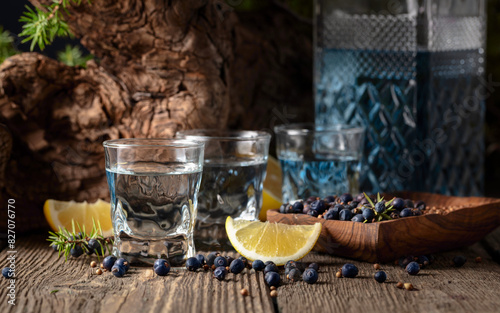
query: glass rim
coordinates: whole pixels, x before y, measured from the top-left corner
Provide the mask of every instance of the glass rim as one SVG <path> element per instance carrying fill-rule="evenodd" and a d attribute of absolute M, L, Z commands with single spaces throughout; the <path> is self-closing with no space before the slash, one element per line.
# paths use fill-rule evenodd
<path fill-rule="evenodd" d="M 246 130 L 230 130 L 208 129 L 194 129 L 190 130 L 185 130 L 176 132 L 176 137 L 180 136 L 184 139 L 188 138 L 197 141 L 249 141 L 270 140 L 272 136 L 269 132 L 264 131 Z M 209 136 L 210 133 L 221 134 L 227 134 L 225 135 Z M 250 135 L 248 136 L 241 136 L 243 135 Z"/>
<path fill-rule="evenodd" d="M 330 125 L 324 126 L 320 124 L 308 123 L 296 123 L 292 124 L 284 124 L 273 127 L 276 134 L 303 135 L 315 133 L 324 134 L 362 134 L 367 129 L 362 126 L 356 126 L 345 124 L 340 124 Z M 316 127 L 325 127 L 321 129 L 317 129 Z"/>
<path fill-rule="evenodd" d="M 187 139 L 169 138 L 122 138 L 120 139 L 107 140 L 103 142 L 103 146 L 107 148 L 127 148 L 131 147 L 138 148 L 144 147 L 145 148 L 154 148 L 152 147 L 161 148 L 204 148 L 204 142 L 191 140 Z"/>

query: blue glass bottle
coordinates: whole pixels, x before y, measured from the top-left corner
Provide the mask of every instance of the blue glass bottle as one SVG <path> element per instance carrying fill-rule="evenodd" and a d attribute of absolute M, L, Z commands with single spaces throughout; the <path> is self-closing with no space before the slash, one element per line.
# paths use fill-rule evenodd
<path fill-rule="evenodd" d="M 395 190 L 415 190 L 458 195 L 480 195 L 483 190 L 484 145 L 483 140 L 485 88 L 488 84 L 484 78 L 485 16 L 485 0 L 447 1 L 411 1 L 316 0 L 315 58 L 315 102 L 316 124 L 346 123 L 365 126 L 367 130 L 360 184 L 361 190 L 372 192 Z"/>

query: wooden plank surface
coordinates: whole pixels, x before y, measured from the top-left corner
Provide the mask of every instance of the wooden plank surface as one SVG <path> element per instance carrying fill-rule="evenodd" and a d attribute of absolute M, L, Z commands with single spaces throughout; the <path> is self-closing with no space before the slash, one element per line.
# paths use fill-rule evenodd
<path fill-rule="evenodd" d="M 388 275 L 388 282 L 381 284 L 375 282 L 373 264 L 313 253 L 305 257 L 305 262 L 318 262 L 320 266 L 319 281 L 313 286 L 303 282 L 291 283 L 285 280 L 278 289 L 278 297 L 273 300 L 269 295 L 269 288 L 265 285 L 262 272 L 256 273 L 252 270 L 246 270 L 240 275 L 229 274 L 223 282 L 212 279 L 212 272 L 198 272 L 176 271 L 165 277 L 157 277 L 149 267 L 143 268 L 132 267 L 125 278 L 116 278 L 109 273 L 97 276 L 89 266 L 90 259 L 86 257 L 70 260 L 65 263 L 46 244 L 44 235 L 34 235 L 17 239 L 17 252 L 16 307 L 7 303 L 7 280 L 2 280 L 0 292 L 0 312 L 136 312 L 274 312 L 277 308 L 279 312 L 469 312 L 498 312 L 500 307 L 500 265 L 494 262 L 483 245 L 479 243 L 462 250 L 437 254 L 435 263 L 420 272 L 419 276 L 410 276 L 393 264 L 383 264 L 382 268 Z M 335 278 L 335 272 L 346 262 L 355 263 L 360 270 L 359 278 Z M 451 258 L 459 254 L 465 255 L 469 261 L 461 268 L 450 267 Z M 419 290 L 411 291 L 398 289 L 394 286 L 397 281 L 410 282 Z M 500 228 L 484 240 L 493 244 L 500 239 Z M 1 265 L 5 267 L 7 252 L 5 248 L 0 254 Z M 242 287 L 250 290 L 250 296 L 245 297 L 240 294 Z M 482 263 L 473 262 L 477 256 L 482 256 Z M 54 289 L 59 291 L 51 294 Z"/>
<path fill-rule="evenodd" d="M 122 278 L 117 278 L 108 272 L 98 275 L 92 273 L 96 270 L 89 267 L 90 257 L 82 256 L 64 263 L 63 259 L 58 259 L 56 252 L 49 248 L 42 235 L 18 238 L 16 284 L 16 306 L 12 306 L 7 303 L 7 280 L 2 280 L 2 287 L 0 291 L 0 312 L 101 312 L 105 313 L 120 312 L 250 312 L 274 312 L 273 304 L 261 273 L 256 274 L 253 270 L 243 275 L 228 274 L 225 281 L 212 280 L 212 272 L 188 272 L 184 270 L 172 271 L 165 277 L 156 276 L 150 267 L 131 267 L 128 274 Z M 0 254 L 0 259 L 4 268 L 7 254 L 5 250 Z M 245 297 L 240 294 L 241 288 L 248 288 L 250 296 Z M 50 294 L 54 289 L 59 292 Z"/>

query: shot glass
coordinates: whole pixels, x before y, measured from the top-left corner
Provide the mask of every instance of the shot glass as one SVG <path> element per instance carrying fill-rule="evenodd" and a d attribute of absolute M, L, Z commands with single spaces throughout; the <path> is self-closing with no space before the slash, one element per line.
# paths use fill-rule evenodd
<path fill-rule="evenodd" d="M 265 178 L 271 135 L 265 132 L 257 131 L 194 130 L 180 131 L 175 135 L 179 138 L 205 142 L 205 154 L 204 167 L 198 202 L 198 212 L 195 230 L 195 245 L 197 249 L 207 250 L 229 250 L 233 249 L 227 237 L 225 230 L 225 221 L 228 216 L 238 219 L 257 220 L 262 204 L 262 196 L 263 182 Z"/>
<path fill-rule="evenodd" d="M 282 169 L 282 199 L 284 203 L 299 199 L 305 199 L 311 196 L 325 197 L 331 195 L 347 193 L 357 194 L 359 190 L 359 172 L 360 172 L 365 129 L 361 127 L 356 127 L 345 125 L 324 126 L 311 124 L 289 124 L 275 127 L 277 146 L 277 153 Z"/>
<path fill-rule="evenodd" d="M 114 256 L 127 258 L 129 262 L 153 264 L 155 259 L 160 258 L 168 259 L 171 266 L 182 266 L 187 258 L 196 255 L 193 240 L 193 233 L 197 210 L 197 201 L 203 166 L 204 145 L 200 142 L 171 139 L 119 139 L 104 142 L 107 178 L 111 197 L 111 215 L 115 239 L 113 250 Z"/>

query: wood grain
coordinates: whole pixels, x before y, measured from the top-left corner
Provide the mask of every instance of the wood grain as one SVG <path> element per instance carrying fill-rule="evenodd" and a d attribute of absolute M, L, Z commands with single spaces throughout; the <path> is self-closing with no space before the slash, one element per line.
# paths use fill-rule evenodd
<path fill-rule="evenodd" d="M 94 274 L 95 269 L 90 268 L 89 264 L 91 259 L 83 256 L 64 263 L 53 250 L 49 248 L 43 236 L 32 236 L 18 239 L 16 288 L 17 292 L 16 306 L 7 305 L 7 297 L 6 280 L 2 280 L 2 287 L 0 291 L 0 312 L 118 312 L 273 312 L 273 304 L 264 282 L 262 273 L 246 270 L 246 274 L 238 275 L 228 274 L 225 281 L 213 280 L 211 272 L 188 272 L 184 270 L 173 271 L 163 278 L 155 275 L 150 267 L 132 267 L 124 278 L 116 278 L 109 271 L 99 276 Z M 248 288 L 250 296 L 245 297 L 240 294 L 241 288 Z M 0 259 L 4 262 L 7 254 L 5 250 L 0 254 Z M 54 289 L 59 291 L 51 294 Z"/>
<path fill-rule="evenodd" d="M 418 276 L 409 276 L 399 267 L 392 264 L 382 264 L 382 269 L 388 274 L 388 281 L 382 284 L 376 283 L 372 277 L 375 272 L 371 263 L 358 262 L 323 254 L 311 253 L 302 261 L 320 263 L 319 282 L 313 286 L 302 282 L 291 283 L 285 280 L 278 289 L 278 297 L 273 300 L 269 297 L 269 289 L 264 283 L 263 274 L 248 270 L 239 275 L 228 274 L 225 281 L 220 282 L 211 278 L 211 273 L 177 271 L 165 277 L 156 277 L 150 268 L 131 268 L 126 277 L 119 279 L 107 273 L 97 277 L 89 266 L 90 259 L 86 257 L 70 260 L 65 263 L 48 247 L 43 234 L 19 238 L 17 242 L 17 271 L 16 286 L 17 294 L 16 307 L 7 304 L 6 280 L 1 279 L 0 300 L 0 312 L 128 312 L 269 312 L 278 311 L 283 313 L 294 312 L 370 312 L 378 313 L 393 312 L 498 312 L 500 283 L 500 265 L 495 263 L 480 243 L 461 250 L 436 255 L 436 262 L 420 272 Z M 346 262 L 355 263 L 361 271 L 359 277 L 353 279 L 335 278 L 335 272 Z M 449 261 L 457 254 L 465 255 L 469 261 L 461 268 L 452 268 Z M 395 288 L 396 281 L 411 282 L 418 290 L 412 292 Z M 500 228 L 484 240 L 500 243 Z M 251 296 L 243 297 L 240 293 L 241 288 L 247 288 Z M 7 253 L 4 249 L 0 254 L 3 268 Z M 482 256 L 482 263 L 473 262 L 476 256 Z M 51 294 L 52 289 L 60 291 Z"/>
<path fill-rule="evenodd" d="M 408 254 L 427 254 L 462 247 L 476 242 L 500 225 L 500 200 L 491 198 L 467 197 L 452 197 L 426 193 L 405 193 L 395 194 L 400 197 L 424 201 L 434 211 L 441 211 L 446 214 L 426 214 L 419 216 L 375 223 L 356 223 L 349 221 L 325 220 L 302 214 L 281 214 L 275 210 L 268 211 L 268 221 L 289 224 L 302 224 L 309 225 L 319 222 L 323 225 L 322 232 L 314 250 L 345 257 L 372 262 L 378 261 L 386 262 Z"/>
<path fill-rule="evenodd" d="M 416 276 L 410 276 L 402 268 L 391 263 L 382 264 L 382 268 L 387 274 L 388 278 L 385 283 L 379 284 L 373 278 L 375 271 L 372 263 L 352 261 L 323 254 L 310 254 L 303 260 L 307 262 L 317 262 L 320 266 L 319 279 L 317 284 L 309 285 L 303 282 L 291 283 L 286 283 L 278 289 L 278 303 L 279 311 L 283 313 L 296 312 L 424 312 L 498 312 L 500 305 L 500 299 L 497 294 L 500 289 L 500 265 L 495 263 L 480 244 L 476 244 L 468 248 L 436 255 L 436 262 L 424 269 Z M 353 279 L 335 277 L 335 273 L 346 261 L 355 264 L 360 270 L 359 276 Z M 466 256 L 468 260 L 462 268 L 451 267 L 450 262 L 453 256 L 460 254 Z M 417 290 L 411 291 L 395 288 L 398 281 L 412 283 Z M 478 256 L 482 256 L 482 263 L 475 263 L 474 259 Z M 497 232 L 500 236 L 500 228 Z"/>

